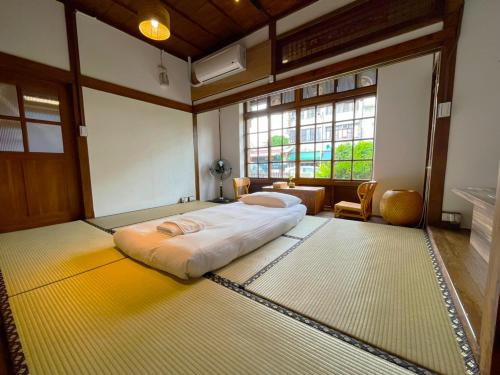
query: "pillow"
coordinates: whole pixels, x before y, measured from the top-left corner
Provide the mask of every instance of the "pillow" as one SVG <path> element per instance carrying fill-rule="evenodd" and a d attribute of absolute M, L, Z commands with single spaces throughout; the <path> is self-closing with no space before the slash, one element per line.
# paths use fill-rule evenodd
<path fill-rule="evenodd" d="M 281 208 L 285 208 L 289 207 L 294 206 L 301 203 L 301 199 L 292 195 L 280 193 L 272 192 L 256 192 L 258 193 L 249 194 L 244 196 L 239 200 L 246 204 L 253 205 L 259 205 L 267 207 Z"/>

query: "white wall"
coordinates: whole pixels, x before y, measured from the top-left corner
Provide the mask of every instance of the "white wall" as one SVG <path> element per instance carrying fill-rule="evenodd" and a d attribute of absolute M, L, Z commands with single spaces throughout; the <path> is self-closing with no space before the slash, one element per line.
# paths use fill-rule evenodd
<path fill-rule="evenodd" d="M 165 53 L 163 55 L 163 62 L 167 69 L 170 85 L 166 87 L 160 86 L 158 79 L 158 66 L 160 62 L 160 50 L 144 42 L 108 25 L 81 13 L 77 13 L 77 20 L 79 47 L 82 74 L 145 92 L 185 103 L 191 104 L 191 92 L 187 70 L 187 62 Z"/>
<path fill-rule="evenodd" d="M 216 198 L 219 194 L 217 181 L 209 174 L 209 167 L 213 161 L 219 159 L 220 155 L 219 149 L 220 145 L 218 122 L 218 111 L 210 111 L 197 115 L 198 149 L 199 178 L 200 192 L 200 200 L 207 200 Z"/>
<path fill-rule="evenodd" d="M 60 2 L 53 0 L 0 0 L 0 51 L 6 53 L 48 65 L 69 70 L 69 60 L 65 22 L 64 5 Z"/>
<path fill-rule="evenodd" d="M 192 114 L 95 90 L 84 88 L 84 103 L 88 132 L 88 144 L 95 215 L 100 216 L 175 203 L 183 196 L 190 196 L 195 194 Z"/>
<path fill-rule="evenodd" d="M 447 211 L 457 211 L 463 214 L 463 226 L 470 227 L 471 222 L 472 206 L 454 194 L 450 189 L 469 186 L 484 187 L 495 187 L 500 157 L 500 121 L 498 115 L 498 108 L 500 104 L 500 44 L 498 38 L 500 34 L 500 0 L 466 0 L 460 37 L 458 46 L 450 134 L 443 209 Z"/>
<path fill-rule="evenodd" d="M 227 197 L 234 198 L 234 192 L 232 182 L 232 178 L 236 177 L 240 177 L 244 175 L 244 157 L 243 150 L 244 146 L 243 123 L 243 104 L 236 104 L 231 106 L 223 108 L 221 111 L 221 131 L 222 157 L 230 162 L 232 167 L 232 177 L 224 182 L 224 192 Z"/>
<path fill-rule="evenodd" d="M 431 96 L 433 59 L 432 55 L 418 58 L 380 68 L 378 72 L 376 132 L 374 164 L 374 179 L 379 182 L 374 198 L 373 211 L 378 214 L 380 198 L 385 191 L 391 189 L 411 189 L 423 193 L 429 119 L 430 102 Z"/>
<path fill-rule="evenodd" d="M 232 186 L 232 177 L 240 177 L 244 175 L 243 111 L 242 105 L 236 104 L 221 109 L 221 139 L 219 139 L 219 125 L 218 109 L 197 115 L 198 142 L 199 165 L 200 187 L 200 198 L 203 200 L 216 198 L 219 194 L 218 182 L 209 174 L 208 170 L 212 162 L 220 157 L 228 160 L 232 167 L 232 173 L 231 178 L 225 181 L 223 187 L 225 197 L 234 198 L 234 194 Z M 220 154 L 220 145 L 222 146 Z"/>

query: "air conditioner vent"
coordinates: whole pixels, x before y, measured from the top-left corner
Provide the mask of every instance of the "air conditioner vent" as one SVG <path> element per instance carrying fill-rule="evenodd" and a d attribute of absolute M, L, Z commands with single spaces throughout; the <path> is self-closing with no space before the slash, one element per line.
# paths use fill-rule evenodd
<path fill-rule="evenodd" d="M 194 63 L 193 66 L 194 73 L 197 80 L 202 83 L 208 83 L 219 80 L 226 77 L 240 72 L 246 70 L 246 51 L 244 47 L 238 44 L 215 53 Z"/>

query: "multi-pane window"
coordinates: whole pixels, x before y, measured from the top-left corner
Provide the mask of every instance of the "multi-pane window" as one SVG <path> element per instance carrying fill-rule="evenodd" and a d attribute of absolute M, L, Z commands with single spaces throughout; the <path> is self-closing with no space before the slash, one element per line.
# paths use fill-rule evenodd
<path fill-rule="evenodd" d="M 301 135 L 300 142 L 300 157 L 299 172 L 301 177 L 306 178 L 331 178 L 332 142 L 332 130 L 333 108 L 333 104 L 322 104 L 316 106 L 306 107 L 301 109 L 300 122 L 300 131 Z"/>
<path fill-rule="evenodd" d="M 343 76 L 336 79 L 330 79 L 315 83 L 302 88 L 302 98 L 305 99 L 336 93 L 348 91 L 358 88 L 375 85 L 377 78 L 377 69 L 370 69 L 359 73 Z"/>
<path fill-rule="evenodd" d="M 249 177 L 253 177 L 268 178 L 269 150 L 269 119 L 267 114 L 263 116 L 255 117 L 249 120 L 247 124 L 247 152 L 248 174 Z"/>
<path fill-rule="evenodd" d="M 296 110 L 288 111 L 273 113 L 270 116 L 271 121 L 270 146 L 270 178 L 286 178 L 295 176 L 296 145 Z"/>
<path fill-rule="evenodd" d="M 5 83 L 0 83 L 0 151 L 9 152 L 26 152 L 59 153 L 64 152 L 59 102 L 57 95 L 46 92 L 40 92 L 18 87 Z"/>
<path fill-rule="evenodd" d="M 298 89 L 279 93 L 246 102 L 246 125 L 247 175 L 253 178 L 280 178 L 295 177 L 304 178 L 350 180 L 367 180 L 372 178 L 376 104 L 376 86 L 377 74 L 376 70 L 367 70 L 359 73 L 327 80 Z M 323 102 L 318 96 L 327 95 Z"/>
<path fill-rule="evenodd" d="M 367 96 L 355 99 L 343 101 L 335 103 L 335 116 L 334 153 L 333 157 L 334 163 L 334 179 L 353 180 L 366 180 L 372 177 L 373 163 L 374 136 L 375 122 L 375 108 L 376 100 L 375 96 Z"/>
<path fill-rule="evenodd" d="M 255 99 L 248 102 L 247 105 L 247 110 L 248 112 L 252 112 L 264 110 L 268 108 L 268 102 L 267 98 L 258 98 L 260 99 Z"/>
<path fill-rule="evenodd" d="M 273 106 L 290 103 L 295 101 L 295 90 L 290 90 L 280 93 L 272 94 L 270 97 L 270 105 Z"/>

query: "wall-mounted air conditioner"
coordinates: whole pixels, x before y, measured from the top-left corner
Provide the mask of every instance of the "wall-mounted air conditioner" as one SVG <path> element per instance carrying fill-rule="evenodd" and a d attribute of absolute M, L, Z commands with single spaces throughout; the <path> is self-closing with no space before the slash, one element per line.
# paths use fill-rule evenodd
<path fill-rule="evenodd" d="M 201 83 L 205 84 L 216 81 L 245 70 L 246 68 L 246 49 L 237 43 L 236 45 L 229 47 L 204 58 L 194 63 L 193 68 L 196 79 Z"/>

